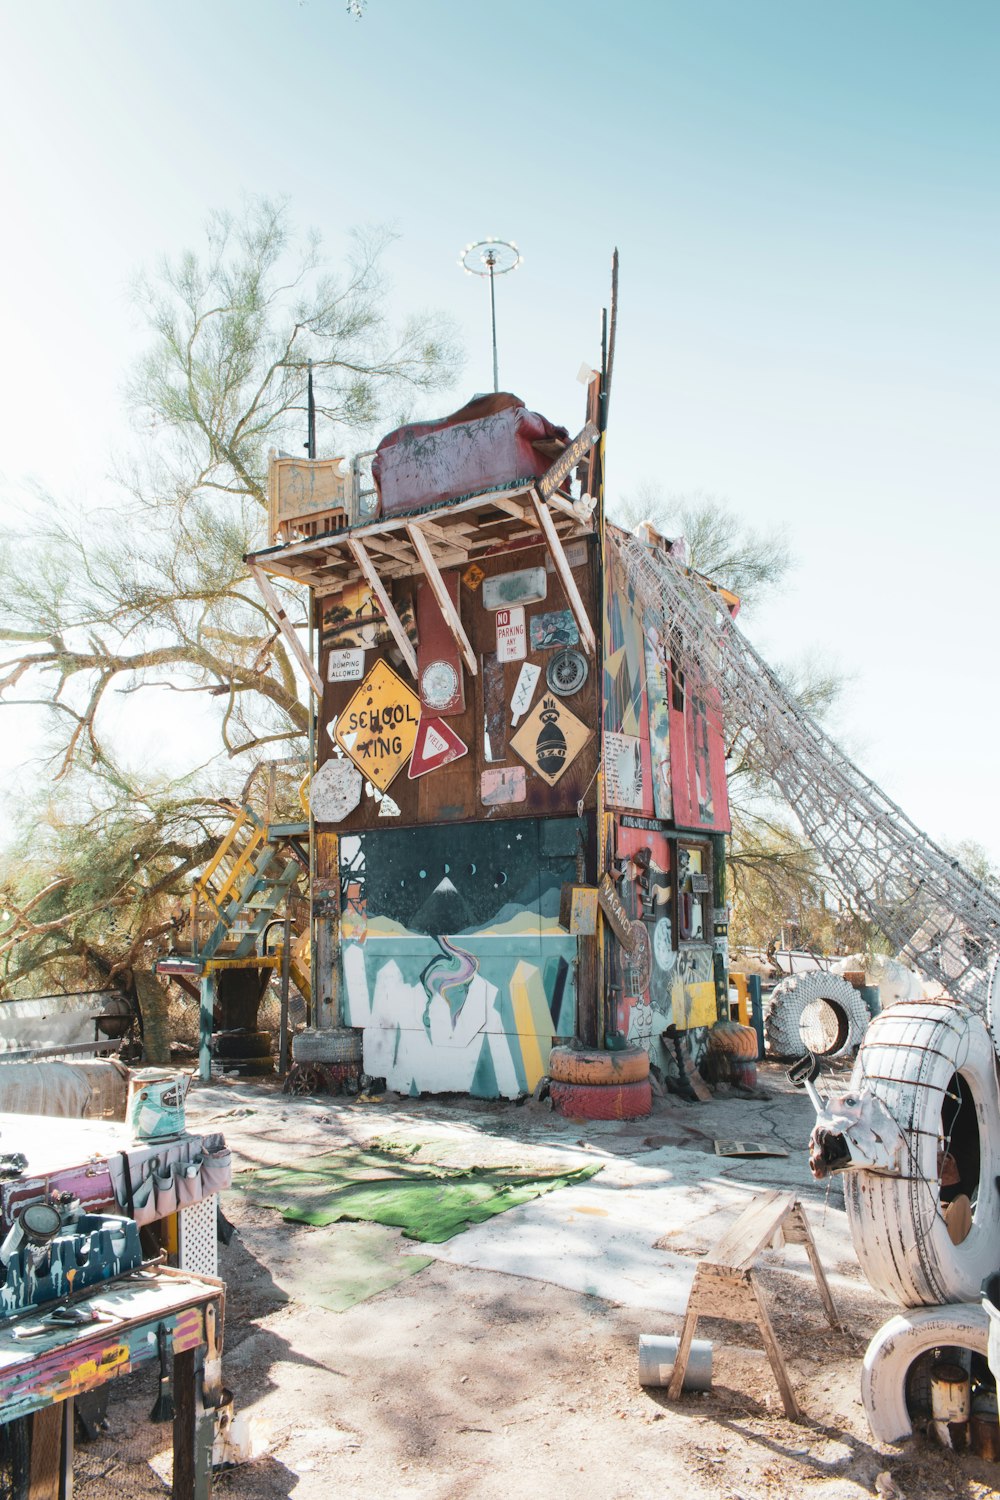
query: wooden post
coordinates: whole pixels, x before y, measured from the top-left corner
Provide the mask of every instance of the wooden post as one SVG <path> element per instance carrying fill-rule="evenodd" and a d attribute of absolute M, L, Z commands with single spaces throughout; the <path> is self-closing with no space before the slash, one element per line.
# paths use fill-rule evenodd
<path fill-rule="evenodd" d="M 308 653 L 302 645 L 296 630 L 285 612 L 278 595 L 263 570 L 256 564 L 250 563 L 249 568 L 262 595 L 284 639 L 301 667 L 314 694 L 321 702 L 323 695 L 323 683 Z"/>
<path fill-rule="evenodd" d="M 415 523 L 406 523 L 406 530 L 424 570 L 429 584 L 446 623 L 461 653 L 471 676 L 475 677 L 478 672 L 478 662 L 463 626 L 454 603 L 444 581 L 426 538 Z"/>
<path fill-rule="evenodd" d="M 288 1027 L 291 930 L 291 919 L 286 899 L 286 913 L 283 926 L 283 941 L 280 986 L 279 1053 L 279 1075 L 285 1077 L 288 1071 L 289 1061 Z"/>
<path fill-rule="evenodd" d="M 565 591 L 578 626 L 582 643 L 589 655 L 596 656 L 596 637 L 555 525 L 547 507 L 536 491 L 532 489 L 531 498 L 557 573 Z"/>
<path fill-rule="evenodd" d="M 30 1476 L 28 1494 L 30 1500 L 59 1500 L 62 1443 L 63 1435 L 63 1405 L 72 1406 L 72 1398 L 65 1402 L 44 1407 L 34 1413 L 31 1422 Z"/>
<path fill-rule="evenodd" d="M 211 1454 L 214 1435 L 214 1413 L 205 1411 L 201 1397 L 201 1387 L 204 1364 L 204 1345 L 174 1355 L 174 1384 L 175 1414 L 173 1430 L 173 1500 L 208 1500 L 212 1492 Z"/>
<path fill-rule="evenodd" d="M 211 1079 L 211 1046 L 214 1021 L 215 983 L 214 973 L 210 971 L 203 974 L 201 978 L 199 1068 L 200 1079 L 208 1083 Z"/>
<path fill-rule="evenodd" d="M 359 569 L 378 600 L 395 642 L 412 677 L 417 678 L 417 661 L 413 646 L 405 630 L 371 559 L 361 541 L 349 538 L 348 547 Z"/>
<path fill-rule="evenodd" d="M 59 1500 L 73 1500 L 73 1477 L 75 1430 L 75 1407 L 72 1396 L 61 1403 L 62 1426 L 62 1440 Z"/>

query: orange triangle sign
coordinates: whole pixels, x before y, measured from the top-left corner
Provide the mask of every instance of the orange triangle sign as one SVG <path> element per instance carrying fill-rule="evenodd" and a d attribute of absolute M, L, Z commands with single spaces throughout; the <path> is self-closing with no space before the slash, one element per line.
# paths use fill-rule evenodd
<path fill-rule="evenodd" d="M 443 719 L 422 716 L 419 723 L 408 771 L 408 779 L 414 779 L 463 757 L 468 753 L 468 748 Z"/>

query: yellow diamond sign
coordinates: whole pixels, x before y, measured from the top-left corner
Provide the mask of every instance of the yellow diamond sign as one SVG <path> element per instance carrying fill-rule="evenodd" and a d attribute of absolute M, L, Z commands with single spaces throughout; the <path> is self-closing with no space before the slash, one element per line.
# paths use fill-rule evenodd
<path fill-rule="evenodd" d="M 347 704 L 337 720 L 334 736 L 336 741 L 373 785 L 384 792 L 412 754 L 420 717 L 420 699 L 385 661 L 378 661 Z"/>

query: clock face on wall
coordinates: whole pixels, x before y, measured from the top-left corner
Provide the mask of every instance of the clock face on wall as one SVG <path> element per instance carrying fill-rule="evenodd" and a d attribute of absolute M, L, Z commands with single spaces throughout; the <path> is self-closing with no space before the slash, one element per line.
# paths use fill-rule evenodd
<path fill-rule="evenodd" d="M 449 707 L 458 697 L 460 686 L 458 673 L 453 665 L 444 661 L 435 661 L 426 666 L 421 673 L 419 689 L 422 703 L 429 708 L 438 710 Z"/>

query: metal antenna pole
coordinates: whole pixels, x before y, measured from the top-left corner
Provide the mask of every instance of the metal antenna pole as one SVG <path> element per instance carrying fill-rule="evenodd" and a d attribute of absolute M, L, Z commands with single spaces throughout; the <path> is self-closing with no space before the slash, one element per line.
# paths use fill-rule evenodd
<path fill-rule="evenodd" d="M 309 459 L 316 459 L 316 415 L 313 382 L 313 361 L 309 358 L 308 365 L 307 396 L 307 440 L 305 446 Z"/>
<path fill-rule="evenodd" d="M 489 276 L 494 394 L 499 391 L 497 336 L 496 324 L 495 278 L 514 270 L 522 263 L 522 257 L 515 244 L 490 237 L 485 240 L 466 246 L 458 262 L 469 275 Z"/>
<path fill-rule="evenodd" d="M 495 290 L 495 270 L 496 258 L 494 252 L 489 252 L 486 258 L 489 270 L 492 336 L 493 368 L 493 383 L 494 393 L 498 392 L 499 388 L 498 379 L 498 358 L 496 328 Z"/>

